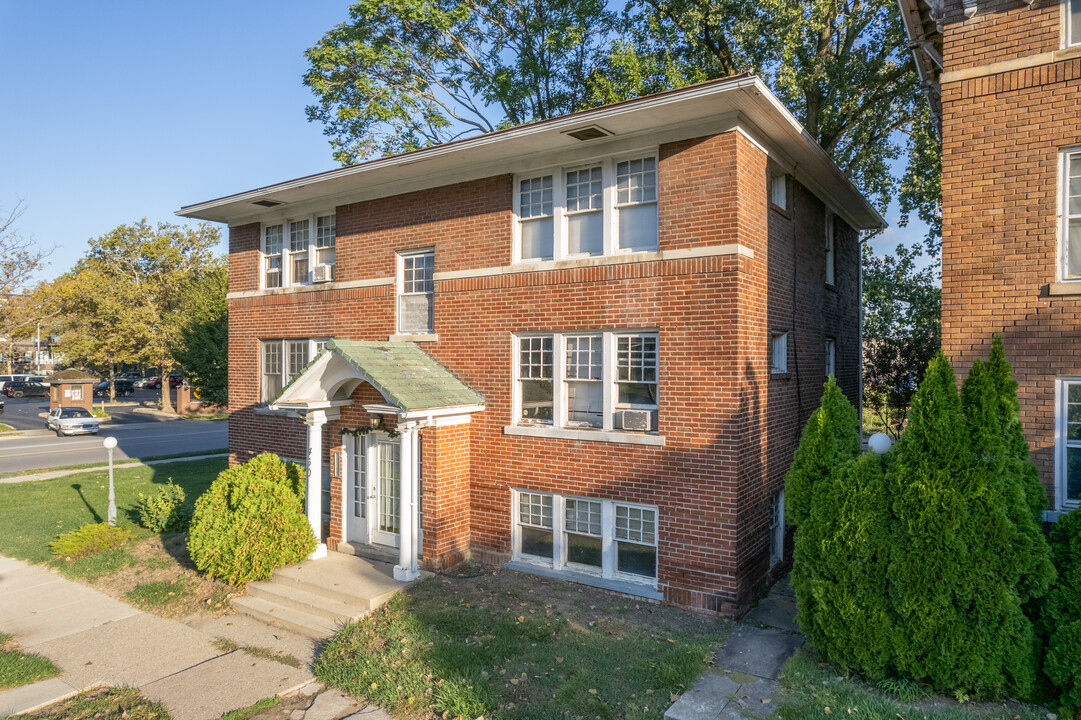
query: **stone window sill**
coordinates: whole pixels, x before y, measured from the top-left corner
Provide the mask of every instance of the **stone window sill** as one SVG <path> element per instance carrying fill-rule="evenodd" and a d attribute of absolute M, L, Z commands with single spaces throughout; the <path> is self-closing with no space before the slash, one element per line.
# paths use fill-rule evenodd
<path fill-rule="evenodd" d="M 656 446 L 665 446 L 665 437 L 660 435 L 617 431 L 608 431 L 595 429 L 559 428 L 540 425 L 534 426 L 507 426 L 503 428 L 504 434 L 517 436 L 617 443 Z"/>
<path fill-rule="evenodd" d="M 431 342 L 437 342 L 439 339 L 439 335 L 434 333 L 413 333 L 411 334 L 393 334 L 388 337 L 388 342 L 412 342 L 416 343 Z"/>
<path fill-rule="evenodd" d="M 280 417 L 299 419 L 295 411 L 288 409 L 272 408 L 264 406 L 258 406 L 253 409 L 253 414 L 261 416 Z"/>
<path fill-rule="evenodd" d="M 1048 287 L 1048 295 L 1053 296 L 1064 296 L 1081 295 L 1081 281 L 1070 281 L 1068 282 L 1060 282 L 1050 283 Z"/>

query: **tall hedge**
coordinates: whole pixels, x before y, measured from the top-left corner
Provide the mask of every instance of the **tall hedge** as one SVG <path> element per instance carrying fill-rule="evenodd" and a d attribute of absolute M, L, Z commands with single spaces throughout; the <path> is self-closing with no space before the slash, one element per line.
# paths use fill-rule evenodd
<path fill-rule="evenodd" d="M 1051 530 L 1051 545 L 1058 576 L 1044 600 L 1040 620 L 1046 647 L 1043 669 L 1055 690 L 1056 702 L 1061 713 L 1068 715 L 1081 716 L 1081 509 L 1062 516 Z"/>
<path fill-rule="evenodd" d="M 317 542 L 304 511 L 304 471 L 297 465 L 281 461 L 275 454 L 266 453 L 222 472 L 207 491 L 197 500 L 189 531 L 188 548 L 195 565 L 207 574 L 233 584 L 242 584 L 253 580 L 269 578 L 275 568 L 302 560 L 315 550 Z"/>
<path fill-rule="evenodd" d="M 898 668 L 903 675 L 945 691 L 961 690 L 983 697 L 1029 694 L 1034 678 L 1032 625 L 1023 613 L 1020 584 L 1026 568 L 1033 566 L 1010 512 L 1010 484 L 1005 476 L 1005 459 L 996 387 L 982 365 L 978 363 L 966 384 L 963 404 L 950 363 L 941 354 L 933 360 L 913 401 L 909 425 L 895 449 L 888 480 L 895 497 L 893 509 L 897 523 L 889 579 L 896 619 L 896 648 Z"/>
<path fill-rule="evenodd" d="M 787 524 L 798 526 L 809 517 L 814 484 L 827 477 L 844 462 L 856 458 L 860 452 L 859 418 L 857 412 L 840 389 L 831 375 L 826 383 L 819 408 L 814 411 L 804 428 L 791 466 L 785 478 L 785 516 Z"/>

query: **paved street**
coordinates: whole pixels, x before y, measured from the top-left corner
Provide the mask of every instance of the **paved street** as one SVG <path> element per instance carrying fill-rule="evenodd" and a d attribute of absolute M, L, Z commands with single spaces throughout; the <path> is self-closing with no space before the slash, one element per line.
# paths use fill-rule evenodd
<path fill-rule="evenodd" d="M 9 425 L 19 430 L 31 430 L 45 428 L 45 419 L 39 415 L 48 412 L 49 403 L 48 398 L 34 398 L 12 399 L 0 394 L 0 398 L 5 404 L 4 414 L 0 414 L 0 423 Z M 136 412 L 134 406 L 107 408 L 113 421 L 118 424 L 136 422 L 141 423 L 152 422 L 162 419 L 155 416 Z M 131 401 L 138 402 L 138 407 L 156 408 L 161 395 L 159 390 L 137 390 L 134 394 L 120 400 L 124 402 Z M 95 398 L 95 405 L 100 404 L 101 398 Z M 175 389 L 173 395 L 175 403 Z"/>
<path fill-rule="evenodd" d="M 220 450 L 227 447 L 228 423 L 224 421 L 165 420 L 156 422 L 154 417 L 144 416 L 152 421 L 114 426 L 104 426 L 98 436 L 88 435 L 59 438 L 54 435 L 42 433 L 31 437 L 0 437 L 0 473 L 49 468 L 83 463 L 105 463 L 107 456 L 102 444 L 104 437 L 110 435 L 118 439 L 118 447 L 114 454 L 115 459 L 147 457 L 196 451 Z M 39 428 L 45 424 L 41 419 Z"/>

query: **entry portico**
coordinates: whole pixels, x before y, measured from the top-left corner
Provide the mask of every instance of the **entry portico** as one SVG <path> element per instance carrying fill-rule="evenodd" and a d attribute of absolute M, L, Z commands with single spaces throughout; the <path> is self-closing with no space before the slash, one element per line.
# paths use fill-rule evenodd
<path fill-rule="evenodd" d="M 385 545 L 397 544 L 399 561 L 394 570 L 395 580 L 408 581 L 419 577 L 418 555 L 423 551 L 420 527 L 419 429 L 467 424 L 472 414 L 484 410 L 484 399 L 412 342 L 330 340 L 322 351 L 279 395 L 271 407 L 296 411 L 304 420 L 307 432 L 306 514 L 320 543 L 318 555 L 326 554 L 328 537 L 323 537 L 322 508 L 324 430 L 328 423 L 343 419 L 343 411 L 355 418 L 362 409 L 368 422 L 362 427 L 342 430 L 355 437 L 354 452 L 346 454 L 341 486 L 331 489 L 343 505 L 356 503 L 358 510 L 348 522 L 345 511 L 336 542 L 357 539 L 357 532 L 350 524 L 364 522 L 364 542 L 373 540 Z M 354 393 L 366 382 L 383 398 L 383 403 L 364 403 L 357 409 Z M 392 483 L 398 487 L 382 487 L 372 514 L 359 509 L 368 499 L 368 489 L 378 482 Z M 347 489 L 346 478 L 358 478 L 357 488 Z M 375 526 L 367 528 L 367 517 L 377 515 Z"/>

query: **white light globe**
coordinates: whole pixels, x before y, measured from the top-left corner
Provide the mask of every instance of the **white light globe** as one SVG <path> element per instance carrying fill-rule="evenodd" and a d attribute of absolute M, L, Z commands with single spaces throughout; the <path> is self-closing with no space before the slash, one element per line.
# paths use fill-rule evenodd
<path fill-rule="evenodd" d="M 879 432 L 872 435 L 868 441 L 869 448 L 877 455 L 882 455 L 889 451 L 893 443 L 887 434 Z"/>
<path fill-rule="evenodd" d="M 106 449 L 114 449 L 117 445 L 117 441 L 115 437 L 109 436 L 104 439 L 103 444 Z"/>

